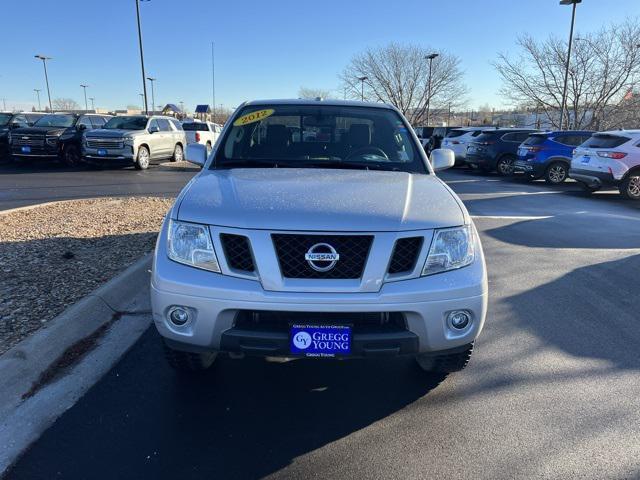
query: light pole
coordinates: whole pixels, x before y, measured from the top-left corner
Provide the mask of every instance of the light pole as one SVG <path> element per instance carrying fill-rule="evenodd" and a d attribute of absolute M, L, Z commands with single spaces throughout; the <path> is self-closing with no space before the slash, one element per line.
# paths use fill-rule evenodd
<path fill-rule="evenodd" d="M 140 97 L 141 97 L 141 101 L 144 103 L 145 98 L 145 94 L 143 93 L 139 93 Z M 148 113 L 145 108 L 145 114 L 149 114 Z"/>
<path fill-rule="evenodd" d="M 50 112 L 52 112 L 53 111 L 50 92 L 49 84 L 48 79 L 48 75 L 46 65 L 46 61 L 52 59 L 52 57 L 48 57 L 40 54 L 37 54 L 33 57 L 43 61 L 43 63 L 45 78 L 47 90 L 49 105 Z"/>
<path fill-rule="evenodd" d="M 95 113 L 95 102 L 94 104 L 95 98 L 93 97 L 89 97 L 90 102 L 91 101 L 92 105 L 92 109 Z"/>
<path fill-rule="evenodd" d="M 214 119 L 213 121 L 215 122 L 216 111 L 215 96 L 215 73 L 214 50 L 214 43 L 212 40 L 211 44 L 211 48 L 212 68 L 212 102 L 213 114 L 212 118 Z"/>
<path fill-rule="evenodd" d="M 147 77 L 147 81 L 148 79 L 151 83 L 152 97 L 152 113 L 155 114 L 155 101 L 154 86 L 154 82 L 158 79 L 154 77 Z"/>
<path fill-rule="evenodd" d="M 37 96 L 38 105 L 38 109 L 40 112 L 41 108 L 40 97 L 40 93 L 41 89 L 33 89 Z"/>
<path fill-rule="evenodd" d="M 82 87 L 84 92 L 85 106 L 85 112 L 88 111 L 88 106 L 87 99 L 86 88 L 90 85 L 83 84 L 79 85 Z"/>
<path fill-rule="evenodd" d="M 358 79 L 361 83 L 361 101 L 364 101 L 364 82 L 369 79 L 368 78 L 367 76 L 363 76 L 361 77 L 357 77 Z"/>
<path fill-rule="evenodd" d="M 560 117 L 560 129 L 562 130 L 563 127 L 564 117 L 566 106 L 566 100 L 568 80 L 570 62 L 572 46 L 576 8 L 577 4 L 582 2 L 582 0 L 560 0 L 560 5 L 572 5 L 572 14 L 568 47 L 568 51 L 566 60 L 564 80 L 562 99 Z"/>
<path fill-rule="evenodd" d="M 144 63 L 143 47 L 140 18 L 139 3 L 142 0 L 135 0 L 136 6 L 137 26 L 138 32 L 139 46 L 141 66 L 142 77 L 143 83 L 143 99 L 145 114 L 148 114 L 147 94 L 146 85 L 146 79 Z"/>
<path fill-rule="evenodd" d="M 440 55 L 436 53 L 431 53 L 424 58 L 429 60 L 428 84 L 427 94 L 426 117 L 426 126 L 429 126 L 430 116 L 430 104 L 431 94 L 432 72 L 432 61 Z"/>
<path fill-rule="evenodd" d="M 185 113 L 184 108 L 184 102 L 182 101 L 179 102 L 181 108 L 181 112 L 184 116 Z"/>

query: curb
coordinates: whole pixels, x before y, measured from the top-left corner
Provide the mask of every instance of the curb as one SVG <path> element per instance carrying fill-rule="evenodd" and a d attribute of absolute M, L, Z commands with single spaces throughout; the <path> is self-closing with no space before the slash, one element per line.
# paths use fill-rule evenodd
<path fill-rule="evenodd" d="M 149 293 L 149 270 L 153 254 L 147 254 L 121 273 L 67 309 L 43 328 L 0 356 L 0 477 L 4 474 L 20 455 L 25 450 L 63 413 L 69 408 L 118 361 L 151 324 Z M 73 348 L 84 343 L 91 346 L 66 367 L 60 360 Z"/>

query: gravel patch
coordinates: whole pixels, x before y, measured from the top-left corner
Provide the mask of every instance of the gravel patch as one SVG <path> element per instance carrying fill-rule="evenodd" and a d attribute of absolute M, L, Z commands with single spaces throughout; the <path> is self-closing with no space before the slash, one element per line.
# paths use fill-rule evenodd
<path fill-rule="evenodd" d="M 0 215 L 0 355 L 26 337 L 39 329 L 69 306 L 88 294 L 153 249 L 162 220 L 173 202 L 173 198 L 149 197 L 123 197 L 65 201 L 7 213 Z"/>

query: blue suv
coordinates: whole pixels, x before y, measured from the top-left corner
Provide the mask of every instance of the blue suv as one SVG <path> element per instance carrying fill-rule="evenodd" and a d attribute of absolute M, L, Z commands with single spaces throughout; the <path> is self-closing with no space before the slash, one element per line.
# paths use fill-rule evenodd
<path fill-rule="evenodd" d="M 567 179 L 572 157 L 572 151 L 587 140 L 594 133 L 590 131 L 552 131 L 550 132 L 531 133 L 518 149 L 518 157 L 514 164 L 514 174 L 524 174 L 532 179 L 544 178 L 547 183 L 555 185 L 562 183 Z"/>

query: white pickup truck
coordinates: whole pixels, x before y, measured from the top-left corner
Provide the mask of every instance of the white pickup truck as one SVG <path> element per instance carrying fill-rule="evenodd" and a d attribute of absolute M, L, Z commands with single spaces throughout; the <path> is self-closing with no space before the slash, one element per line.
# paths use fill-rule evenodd
<path fill-rule="evenodd" d="M 193 121 L 184 121 L 182 125 L 186 135 L 188 144 L 200 143 L 206 147 L 207 154 L 211 152 L 219 135 L 222 130 L 221 126 L 213 122 Z"/>

